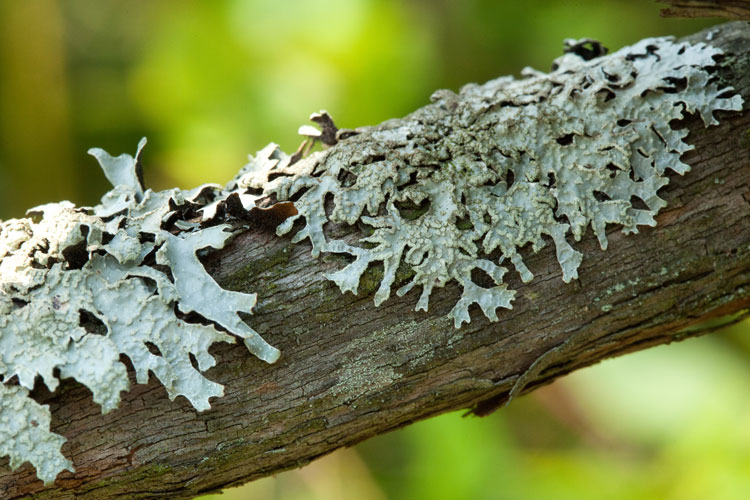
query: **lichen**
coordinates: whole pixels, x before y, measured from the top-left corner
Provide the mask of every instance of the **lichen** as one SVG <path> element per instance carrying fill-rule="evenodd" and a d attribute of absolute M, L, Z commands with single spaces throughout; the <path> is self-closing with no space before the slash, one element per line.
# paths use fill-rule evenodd
<path fill-rule="evenodd" d="M 298 159 L 269 146 L 248 163 L 237 182 L 240 187 L 261 189 L 281 200 L 292 200 L 298 213 L 277 227 L 280 235 L 293 231 L 298 220 L 305 222 L 291 241 L 309 240 L 315 257 L 322 252 L 348 254 L 354 261 L 328 276 L 344 292 L 357 292 L 372 265 L 382 263 L 382 279 L 373 299 L 377 306 L 389 298 L 399 265 L 408 264 L 414 275 L 395 292 L 402 296 L 417 286 L 422 288 L 416 309 L 426 311 L 432 290 L 454 280 L 464 291 L 450 313 L 456 327 L 470 320 L 469 307 L 476 302 L 489 320 L 497 321 L 497 307 L 510 308 L 515 294 L 503 281 L 509 261 L 525 283 L 534 277 L 521 255 L 525 246 L 535 253 L 552 240 L 565 283 L 577 278 L 582 256 L 568 241 L 569 236 L 578 241 L 590 225 L 603 250 L 607 248 L 606 226 L 619 223 L 625 233 L 637 233 L 639 225 L 655 226 L 655 214 L 666 204 L 657 191 L 668 183 L 667 169 L 683 175 L 690 169 L 679 157 L 693 147 L 683 142 L 688 130 L 672 126 L 689 113 L 699 114 L 706 126 L 717 124 L 714 110 L 741 110 L 741 96 L 728 97 L 732 88 L 719 88 L 708 71 L 721 51 L 703 44 L 675 43 L 671 38 L 652 38 L 604 57 L 605 49 L 589 40 L 568 41 L 567 53 L 556 60 L 549 74 L 526 68 L 521 79 L 505 76 L 482 85 L 466 85 L 458 95 L 448 91 L 435 92 L 432 104 L 400 120 L 391 120 L 346 139 L 346 147 L 336 147 Z M 362 231 L 355 241 L 329 238 L 325 227 L 328 222 L 346 225 L 365 224 L 371 232 Z M 492 280 L 476 280 L 478 270 Z"/>
<path fill-rule="evenodd" d="M 223 289 L 207 274 L 198 256 L 207 248 L 221 249 L 235 233 L 233 222 L 252 216 L 285 234 L 296 230 L 292 242 L 309 240 L 314 253 L 344 254 L 350 263 L 328 276 L 343 292 L 373 289 L 376 306 L 389 299 L 394 283 L 405 283 L 395 291 L 401 296 L 420 286 L 417 309 L 427 311 L 432 290 L 455 280 L 464 291 L 450 313 L 456 327 L 470 320 L 469 308 L 476 302 L 488 319 L 497 321 L 497 308 L 511 308 L 515 293 L 504 282 L 508 261 L 525 283 L 534 278 L 524 261 L 525 246 L 535 253 L 553 241 L 565 283 L 577 278 L 582 256 L 568 240 L 580 240 L 589 225 L 605 250 L 607 225 L 618 223 L 627 234 L 655 224 L 654 216 L 666 204 L 657 191 L 668 183 L 667 169 L 683 175 L 690 169 L 679 157 L 692 148 L 683 141 L 688 131 L 673 124 L 690 113 L 699 114 L 707 126 L 716 124 L 715 110 L 741 110 L 742 99 L 719 87 L 708 70 L 721 50 L 659 38 L 645 40 L 606 57 L 600 44 L 589 40 L 568 42 L 567 52 L 548 74 L 526 68 L 521 79 L 503 77 L 481 85 L 467 85 L 458 93 L 436 91 L 432 104 L 402 119 L 355 131 L 337 131 L 327 113 L 312 116 L 323 130 L 302 129 L 308 140 L 291 157 L 272 144 L 258 153 L 226 187 L 207 185 L 191 190 L 152 191 L 144 188 L 138 159 L 146 141 L 140 141 L 136 155 L 112 157 L 100 149 L 91 149 L 113 187 L 94 208 L 77 208 L 66 201 L 31 209 L 29 217 L 0 223 L 0 455 L 10 455 L 11 468 L 29 460 L 46 484 L 72 465 L 59 451 L 65 438 L 50 432 L 50 412 L 28 395 L 38 378 L 53 392 L 61 378 L 73 378 L 88 387 L 104 413 L 116 407 L 129 382 L 121 354 L 131 360 L 138 384 L 147 382 L 150 371 L 164 385 L 170 398 L 185 396 L 198 411 L 210 408 L 209 399 L 223 394 L 223 388 L 201 374 L 216 362 L 207 349 L 216 342 L 232 342 L 237 335 L 257 357 L 273 363 L 280 355 L 239 317 L 252 311 L 257 296 Z M 359 227 L 352 240 L 332 239 L 325 226 L 329 223 Z M 315 140 L 333 146 L 340 139 L 346 144 L 304 156 Z M 254 206 L 260 195 L 278 202 L 269 208 Z M 368 370 L 353 371 L 350 378 L 359 384 Z M 392 381 L 398 374 L 388 370 L 376 383 Z"/>
<path fill-rule="evenodd" d="M 71 462 L 63 457 L 59 449 L 65 441 L 63 437 L 49 432 L 50 414 L 46 406 L 40 405 L 28 397 L 28 391 L 23 387 L 0 384 L 0 399 L 2 403 L 0 407 L 0 455 L 10 455 L 10 466 L 14 469 L 26 461 L 30 461 L 37 468 L 37 475 L 47 483 L 52 481 L 60 471 L 65 469 L 72 470 Z"/>
<path fill-rule="evenodd" d="M 129 388 L 126 366 L 119 359 L 122 353 L 132 361 L 138 383 L 147 383 L 150 371 L 164 385 L 170 398 L 184 395 L 199 412 L 210 408 L 209 399 L 224 394 L 222 386 L 205 378 L 201 373 L 216 364 L 208 349 L 215 342 L 234 342 L 233 335 L 242 338 L 251 352 L 265 361 L 274 362 L 280 354 L 242 321 L 238 313 L 251 313 L 256 295 L 224 290 L 207 274 L 197 255 L 204 248 L 222 248 L 234 233 L 217 217 L 231 196 L 239 198 L 244 210 L 253 206 L 253 197 L 213 186 L 203 186 L 191 191 L 172 190 L 160 192 L 142 189 L 138 159 L 145 142 L 141 140 L 136 156 L 124 155 L 114 158 L 98 148 L 90 150 L 114 186 L 94 208 L 77 208 L 67 202 L 44 205 L 29 211 L 30 218 L 9 220 L 0 224 L 0 355 L 0 455 L 9 455 L 13 469 L 26 460 L 36 467 L 38 476 L 49 484 L 62 469 L 74 469 L 59 451 L 64 438 L 49 431 L 50 412 L 27 396 L 38 376 L 51 392 L 58 386 L 58 378 L 73 378 L 88 387 L 104 413 L 118 406 L 121 392 Z M 8 385 L 14 379 L 18 385 Z"/>

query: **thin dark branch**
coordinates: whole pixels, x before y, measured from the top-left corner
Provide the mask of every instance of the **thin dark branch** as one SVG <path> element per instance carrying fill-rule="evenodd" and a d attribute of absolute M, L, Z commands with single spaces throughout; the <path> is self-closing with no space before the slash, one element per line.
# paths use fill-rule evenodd
<path fill-rule="evenodd" d="M 746 0 L 657 0 L 661 3 L 670 4 L 670 8 L 661 9 L 661 17 L 695 18 L 719 18 L 739 20 L 746 20 L 750 19 L 750 2 Z"/>

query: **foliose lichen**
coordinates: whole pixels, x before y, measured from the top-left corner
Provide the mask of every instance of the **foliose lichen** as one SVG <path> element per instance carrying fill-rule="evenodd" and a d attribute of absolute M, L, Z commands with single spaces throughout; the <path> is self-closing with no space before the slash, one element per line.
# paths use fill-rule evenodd
<path fill-rule="evenodd" d="M 383 276 L 374 297 L 376 306 L 389 298 L 400 265 L 411 267 L 408 281 L 395 292 L 401 296 L 421 286 L 417 309 L 427 310 L 432 290 L 455 280 L 464 291 L 450 313 L 456 327 L 470 320 L 469 307 L 476 302 L 489 320 L 497 320 L 497 307 L 510 308 L 515 294 L 503 281 L 507 259 L 525 282 L 533 278 L 521 255 L 527 245 L 534 253 L 553 241 L 564 281 L 575 280 L 582 256 L 567 239 L 579 240 L 589 225 L 605 249 L 607 224 L 620 224 L 626 233 L 636 233 L 639 225 L 655 225 L 654 215 L 666 204 L 656 192 L 668 183 L 667 168 L 681 175 L 690 169 L 679 156 L 692 148 L 683 141 L 688 131 L 673 124 L 690 112 L 699 114 L 707 127 L 717 123 L 714 110 L 741 110 L 742 99 L 714 83 L 709 69 L 721 51 L 703 44 L 694 45 L 650 38 L 605 57 L 600 44 L 573 40 L 548 75 L 528 68 L 520 80 L 505 76 L 482 85 L 467 85 L 459 93 L 435 92 L 432 104 L 400 120 L 338 136 L 328 115 L 314 115 L 323 130 L 302 132 L 330 146 L 346 136 L 346 145 L 303 156 L 310 144 L 287 156 L 273 143 L 257 154 L 228 185 L 156 192 L 143 188 L 138 159 L 145 142 L 139 143 L 137 155 L 112 157 L 100 149 L 91 150 L 114 187 L 94 208 L 77 208 L 66 201 L 29 210 L 29 218 L 0 221 L 0 456 L 9 455 L 12 468 L 28 460 L 47 484 L 72 464 L 59 452 L 64 438 L 50 431 L 50 411 L 28 396 L 38 376 L 52 392 L 61 378 L 74 378 L 88 387 L 104 413 L 116 407 L 129 382 L 120 354 L 131 359 L 138 383 L 146 383 L 150 371 L 163 383 L 171 399 L 182 394 L 198 411 L 209 408 L 209 398 L 223 395 L 223 387 L 200 374 L 216 362 L 207 349 L 214 343 L 242 338 L 253 355 L 272 363 L 280 354 L 240 319 L 238 312 L 250 313 L 257 297 L 221 289 L 204 269 L 198 257 L 205 248 L 222 248 L 234 233 L 226 219 L 252 213 L 259 196 L 275 197 L 279 235 L 297 230 L 292 241 L 310 240 L 314 256 L 326 252 L 349 255 L 353 262 L 329 276 L 343 291 L 356 292 L 367 268 L 382 264 Z M 331 239 L 324 228 L 328 222 L 367 228 L 352 240 Z M 476 271 L 484 272 L 494 285 L 477 284 Z"/>
<path fill-rule="evenodd" d="M 636 233 L 641 225 L 654 226 L 656 213 L 666 204 L 657 191 L 668 183 L 667 169 L 682 175 L 690 169 L 679 157 L 693 147 L 683 142 L 688 130 L 674 126 L 674 121 L 696 112 L 707 126 L 717 124 L 714 110 L 741 110 L 742 98 L 728 88 L 719 88 L 708 71 L 722 51 L 704 44 L 675 43 L 672 38 L 651 38 L 604 57 L 605 48 L 589 40 L 568 40 L 566 54 L 556 60 L 549 74 L 526 68 L 521 79 L 502 77 L 482 85 L 468 84 L 458 94 L 440 90 L 431 97 L 434 103 L 400 120 L 391 120 L 347 139 L 347 147 L 327 149 L 300 160 L 269 146 L 248 164 L 238 186 L 263 189 L 280 200 L 292 200 L 298 213 L 277 227 L 280 235 L 293 231 L 297 220 L 305 221 L 292 241 L 310 240 L 313 255 L 328 252 L 350 255 L 354 262 L 329 276 L 342 290 L 356 293 L 364 272 L 371 264 L 383 265 L 383 277 L 374 298 L 376 306 L 389 298 L 398 267 L 404 263 L 413 269 L 413 277 L 395 292 L 401 297 L 416 286 L 422 287 L 416 310 L 427 310 L 431 290 L 456 280 L 464 291 L 450 313 L 456 327 L 470 320 L 469 307 L 476 302 L 490 321 L 497 321 L 496 308 L 510 308 L 515 294 L 503 281 L 508 260 L 526 283 L 534 277 L 521 257 L 521 249 L 529 245 L 534 253 L 553 241 L 565 283 L 576 278 L 582 255 L 567 241 L 570 234 L 577 242 L 590 225 L 603 250 L 607 248 L 606 225 L 620 224 L 624 233 Z M 372 229 L 353 242 L 327 238 L 325 226 L 328 222 L 350 225 L 361 223 Z M 473 277 L 481 270 L 495 283 L 489 287 L 480 286 Z"/>
<path fill-rule="evenodd" d="M 146 140 L 140 142 L 136 156 L 124 155 L 114 158 L 98 148 L 91 151 L 114 186 L 94 208 L 77 208 L 68 202 L 43 205 L 29 211 L 30 218 L 10 220 L 0 223 L 0 454 L 10 456 L 12 468 L 28 460 L 35 466 L 38 476 L 49 484 L 61 470 L 73 468 L 59 451 L 64 438 L 50 432 L 50 411 L 27 396 L 39 376 L 50 391 L 57 389 L 58 378 L 73 378 L 87 386 L 105 413 L 119 405 L 120 393 L 128 388 L 127 370 L 118 357 L 124 353 L 132 362 L 138 383 L 147 383 L 150 371 L 164 385 L 171 400 L 182 394 L 199 411 L 209 409 L 209 398 L 223 395 L 223 387 L 200 374 L 216 363 L 207 350 L 215 342 L 234 342 L 234 335 L 243 339 L 251 353 L 268 362 L 274 362 L 280 354 L 240 319 L 238 312 L 251 313 L 257 296 L 221 289 L 205 270 L 197 255 L 204 248 L 222 248 L 234 233 L 215 218 L 230 198 L 240 200 L 241 210 L 253 207 L 254 197 L 213 186 L 203 186 L 191 191 L 172 190 L 157 192 L 142 189 L 138 159 Z M 197 313 L 199 320 L 187 317 L 188 313 Z M 13 378 L 19 385 L 7 385 Z"/>

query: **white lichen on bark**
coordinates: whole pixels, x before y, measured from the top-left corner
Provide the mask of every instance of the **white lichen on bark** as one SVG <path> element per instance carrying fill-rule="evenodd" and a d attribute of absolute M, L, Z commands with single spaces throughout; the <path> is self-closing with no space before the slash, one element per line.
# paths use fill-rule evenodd
<path fill-rule="evenodd" d="M 0 455 L 10 455 L 12 468 L 28 460 L 36 467 L 39 478 L 51 483 L 61 470 L 73 468 L 59 451 L 64 438 L 49 431 L 49 410 L 27 397 L 38 376 L 50 391 L 55 391 L 59 378 L 73 378 L 88 387 L 105 414 L 119 405 L 120 393 L 128 388 L 127 370 L 118 357 L 124 353 L 134 365 L 137 383 L 147 383 L 150 371 L 165 387 L 170 398 L 184 395 L 199 412 L 210 408 L 209 399 L 223 395 L 223 387 L 200 374 L 216 363 L 207 350 L 215 342 L 233 342 L 235 338 L 214 327 L 214 323 L 243 339 L 251 352 L 265 361 L 274 362 L 280 354 L 242 321 L 238 313 L 250 313 L 257 296 L 224 290 L 206 272 L 196 254 L 204 248 L 221 248 L 232 236 L 226 224 L 211 225 L 216 212 L 230 193 L 209 185 L 190 191 L 173 190 L 158 192 L 143 190 L 137 172 L 137 158 L 125 154 L 114 159 L 100 149 L 91 150 L 115 187 L 103 197 L 101 204 L 88 210 L 65 202 L 46 205 L 30 210 L 31 217 L 0 223 L 0 398 Z M 212 215 L 197 216 L 199 209 L 211 201 Z M 176 314 L 175 307 L 183 314 L 198 313 L 197 319 Z M 20 386 L 5 385 L 14 379 Z"/>
<path fill-rule="evenodd" d="M 182 394 L 200 411 L 209 408 L 209 398 L 223 395 L 223 388 L 200 373 L 216 363 L 207 350 L 215 342 L 232 342 L 237 335 L 257 357 L 272 363 L 280 355 L 240 318 L 239 313 L 251 313 L 256 295 L 224 290 L 207 274 L 198 257 L 203 248 L 222 248 L 233 234 L 228 218 L 251 218 L 255 200 L 262 195 L 288 202 L 278 234 L 297 230 L 292 241 L 310 240 L 314 256 L 324 251 L 349 255 L 354 261 L 329 276 L 343 291 L 355 292 L 368 266 L 382 264 L 383 275 L 374 299 L 377 306 L 389 298 L 399 266 L 408 269 L 411 277 L 395 292 L 400 295 L 421 286 L 417 309 L 427 310 L 432 289 L 456 280 L 464 292 L 450 313 L 457 327 L 470 320 L 469 307 L 476 302 L 490 320 L 497 320 L 497 307 L 510 308 L 515 294 L 503 281 L 507 259 L 526 282 L 534 277 L 520 256 L 523 246 L 535 251 L 554 241 L 563 281 L 575 280 L 582 256 L 568 241 L 568 235 L 579 241 L 589 224 L 605 249 L 607 224 L 621 224 L 624 232 L 636 232 L 639 225 L 655 225 L 654 215 L 666 204 L 656 192 L 668 182 L 667 168 L 681 175 L 690 169 L 679 157 L 691 147 L 682 141 L 687 132 L 670 124 L 690 113 L 699 113 L 706 126 L 717 123 L 714 110 L 741 110 L 742 99 L 717 86 L 707 69 L 721 51 L 702 44 L 690 45 L 663 38 L 646 40 L 611 55 L 589 59 L 575 49 L 557 60 L 551 74 L 526 69 L 524 79 L 505 77 L 480 85 L 468 85 L 458 94 L 442 90 L 433 96 L 434 103 L 406 117 L 348 135 L 341 145 L 301 158 L 270 145 L 256 155 L 225 188 L 207 185 L 191 190 L 150 191 L 143 188 L 136 155 L 113 158 L 100 149 L 91 150 L 114 187 L 94 208 L 77 208 L 66 202 L 32 208 L 29 218 L 0 222 L 0 455 L 10 455 L 11 468 L 29 460 L 46 483 L 73 465 L 59 452 L 64 439 L 50 431 L 50 412 L 28 396 L 38 378 L 53 392 L 60 378 L 73 378 L 87 386 L 104 413 L 116 407 L 129 382 L 120 354 L 131 359 L 138 383 L 145 383 L 151 371 L 164 385 L 171 399 Z M 326 223 L 364 226 L 365 230 L 349 242 L 327 237 Z M 483 271 L 495 284 L 485 288 L 474 280 L 476 270 Z M 331 145 L 334 129 L 322 131 Z"/>
<path fill-rule="evenodd" d="M 481 85 L 466 85 L 459 94 L 441 90 L 433 95 L 434 103 L 400 120 L 391 120 L 346 140 L 346 146 L 315 153 L 296 163 L 279 151 L 268 147 L 253 159 L 239 185 L 262 189 L 282 200 L 293 200 L 299 214 L 286 220 L 278 229 L 279 235 L 292 231 L 297 218 L 305 220 L 292 241 L 310 240 L 314 256 L 324 252 L 347 254 L 355 259 L 347 266 L 329 276 L 343 291 L 355 292 L 366 268 L 382 262 L 383 276 L 374 298 L 377 306 L 389 297 L 399 266 L 405 263 L 414 274 L 396 293 L 402 296 L 418 285 L 422 289 L 416 308 L 427 311 L 431 290 L 453 280 L 462 286 L 463 294 L 450 313 L 457 327 L 470 320 L 469 306 L 476 302 L 488 318 L 495 322 L 497 307 L 510 308 L 515 294 L 503 281 L 505 260 L 510 261 L 524 282 L 534 278 L 521 256 L 521 249 L 529 244 L 533 253 L 553 241 L 564 281 L 575 280 L 582 256 L 567 240 L 568 234 L 578 241 L 590 224 L 603 250 L 607 247 L 606 224 L 620 224 L 624 233 L 635 233 L 640 225 L 655 226 L 654 216 L 666 204 L 657 191 L 668 183 L 667 168 L 681 175 L 690 169 L 679 157 L 692 148 L 683 141 L 688 131 L 670 125 L 690 113 L 699 113 L 706 126 L 717 123 L 714 110 L 741 110 L 741 96 L 728 97 L 732 88 L 719 88 L 707 70 L 722 51 L 702 44 L 676 43 L 670 38 L 647 39 L 608 56 L 586 58 L 572 50 L 558 59 L 549 75 L 527 68 L 522 79 L 503 77 Z M 328 222 L 350 225 L 363 222 L 372 232 L 360 236 L 355 244 L 327 238 L 325 226 Z M 495 284 L 489 288 L 478 285 L 472 275 L 477 269 L 485 272 Z"/>

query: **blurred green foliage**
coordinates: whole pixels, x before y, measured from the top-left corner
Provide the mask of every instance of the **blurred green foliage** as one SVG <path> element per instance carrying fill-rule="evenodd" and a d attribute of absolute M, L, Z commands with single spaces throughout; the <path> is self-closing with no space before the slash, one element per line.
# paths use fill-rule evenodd
<path fill-rule="evenodd" d="M 647 36 L 690 34 L 714 22 L 662 19 L 653 0 L 506 1 L 482 0 L 0 0 L 0 218 L 19 216 L 30 206 L 63 199 L 91 206 L 108 187 L 95 162 L 84 151 L 95 145 L 114 153 L 133 152 L 140 136 L 150 137 L 144 156 L 147 185 L 156 189 L 210 182 L 223 183 L 244 163 L 244 158 L 273 140 L 290 152 L 300 143 L 295 131 L 311 113 L 325 107 L 341 127 L 351 128 L 401 116 L 427 103 L 432 91 L 519 72 L 526 64 L 545 71 L 561 50 L 563 38 L 594 37 L 613 50 Z M 750 327 L 747 322 L 721 334 L 636 354 L 576 373 L 485 419 L 445 415 L 336 453 L 305 468 L 228 491 L 223 499 L 266 498 L 332 499 L 340 498 L 453 499 L 745 499 L 750 487 Z"/>
<path fill-rule="evenodd" d="M 224 183 L 244 162 L 245 157 L 273 140 L 289 152 L 299 144 L 296 130 L 311 113 L 325 107 L 342 127 L 368 125 L 405 114 L 427 103 L 431 93 L 438 88 L 458 89 L 463 84 L 518 72 L 525 64 L 547 70 L 566 37 L 594 36 L 613 49 L 647 36 L 691 33 L 709 23 L 661 19 L 651 0 L 603 2 L 594 0 L 580 1 L 409 0 L 36 0 L 32 2 L 0 0 L 0 191 L 0 218 L 19 216 L 32 205 L 66 198 L 78 204 L 94 204 L 108 186 L 86 151 L 90 146 L 102 147 L 115 154 L 132 151 L 143 134 L 151 140 L 144 154 L 147 182 L 151 188 L 190 187 L 203 182 Z"/>

